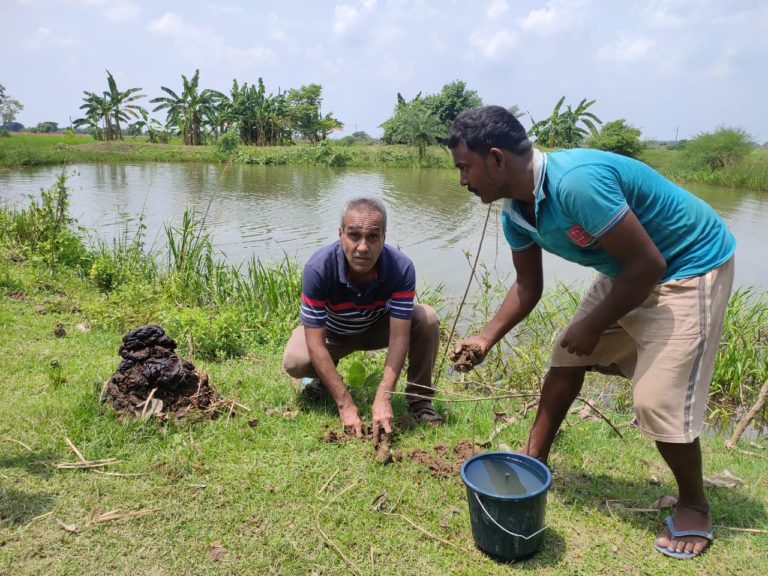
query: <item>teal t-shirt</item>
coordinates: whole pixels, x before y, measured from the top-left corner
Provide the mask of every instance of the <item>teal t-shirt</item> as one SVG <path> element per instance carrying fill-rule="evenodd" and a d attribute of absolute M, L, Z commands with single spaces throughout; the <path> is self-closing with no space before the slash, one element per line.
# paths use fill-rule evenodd
<path fill-rule="evenodd" d="M 545 154 L 543 173 L 535 193 L 535 228 L 526 221 L 516 200 L 505 200 L 502 215 L 502 224 L 506 239 L 514 251 L 524 250 L 536 243 L 546 250 L 576 263 L 593 268 L 609 276 L 617 276 L 621 264 L 596 242 L 632 210 L 665 259 L 668 268 L 660 282 L 703 274 L 727 261 L 735 252 L 735 239 L 713 208 L 691 193 L 674 184 L 640 161 L 608 152 L 584 149 L 574 149 Z"/>

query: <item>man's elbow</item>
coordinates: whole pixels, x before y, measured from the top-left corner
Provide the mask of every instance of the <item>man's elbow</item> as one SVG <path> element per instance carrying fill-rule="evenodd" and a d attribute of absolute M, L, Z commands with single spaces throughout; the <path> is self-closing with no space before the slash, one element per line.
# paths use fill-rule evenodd
<path fill-rule="evenodd" d="M 649 270 L 648 275 L 653 278 L 654 284 L 659 282 L 665 274 L 667 270 L 667 264 L 665 260 L 659 252 L 652 258 L 649 266 Z"/>

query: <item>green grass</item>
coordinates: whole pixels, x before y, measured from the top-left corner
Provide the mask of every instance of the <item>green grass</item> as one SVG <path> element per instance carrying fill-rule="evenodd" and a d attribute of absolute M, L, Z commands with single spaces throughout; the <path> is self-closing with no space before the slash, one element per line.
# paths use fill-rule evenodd
<path fill-rule="evenodd" d="M 683 182 L 695 182 L 758 191 L 768 191 L 768 148 L 756 148 L 744 159 L 718 170 L 714 170 L 706 168 L 693 168 L 687 164 L 684 156 L 681 151 L 658 148 L 644 150 L 640 159 L 653 167 L 665 176 L 673 180 Z"/>
<path fill-rule="evenodd" d="M 467 439 L 480 450 L 523 446 L 534 415 L 530 397 L 462 402 L 458 400 L 500 392 L 535 392 L 551 342 L 578 296 L 564 286 L 555 290 L 506 345 L 508 352 L 489 358 L 483 368 L 463 378 L 449 374 L 441 357 L 437 406 L 447 419 L 443 428 L 418 427 L 399 431 L 394 444 L 404 458 L 386 467 L 376 463 L 372 442 L 350 439 L 335 445 L 322 441 L 326 430 L 340 428 L 335 406 L 301 403 L 281 368 L 282 346 L 297 316 L 299 270 L 287 262 L 271 270 L 255 262 L 239 273 L 210 264 L 205 240 L 192 217 L 180 229 L 167 231 L 166 261 L 149 265 L 140 257 L 141 237 L 119 240 L 111 253 L 104 244 L 93 252 L 98 274 L 38 258 L 21 237 L 0 234 L 0 491 L 0 574 L 29 574 L 503 574 L 525 569 L 540 574 L 762 574 L 768 551 L 768 486 L 765 481 L 766 440 L 752 446 L 745 438 L 736 450 L 725 450 L 723 436 L 708 432 L 701 440 L 707 477 L 727 470 L 745 481 L 742 487 L 709 489 L 717 540 L 704 556 L 688 563 L 664 558 L 650 547 L 667 511 L 643 511 L 663 495 L 676 494 L 673 479 L 650 441 L 630 426 L 626 383 L 590 376 L 583 395 L 598 403 L 625 438 L 621 440 L 603 420 L 581 420 L 577 409 L 568 416 L 550 459 L 554 480 L 548 495 L 547 530 L 539 555 L 519 565 L 498 564 L 474 549 L 465 490 L 457 474 L 439 479 L 408 454 L 415 449 L 456 462 L 450 448 Z M 179 343 L 179 353 L 205 372 L 222 397 L 248 407 L 209 421 L 191 420 L 174 423 L 117 419 L 98 399 L 103 384 L 117 368 L 121 335 L 144 323 L 161 323 Z M 93 470 L 60 469 L 55 464 L 77 460 L 67 438 L 90 460 L 116 458 L 119 462 L 105 469 L 127 476 L 100 475 Z M 464 312 L 472 324 L 493 309 L 503 287 L 490 285 Z M 358 354 L 342 363 L 343 372 L 376 369 L 384 360 L 380 354 Z M 364 419 L 369 420 L 374 387 L 357 383 L 352 388 Z M 88 521 L 114 510 L 150 513 L 99 524 Z M 756 313 L 750 303 L 739 300 L 735 315 Z M 218 562 L 210 557 L 215 542 L 227 551 Z M 393 401 L 396 418 L 406 411 L 402 396 Z M 63 255 L 73 247 L 48 239 Z M 509 423 L 497 429 L 496 419 L 503 413 Z M 440 308 L 439 293 L 424 291 Z M 59 323 L 67 333 L 61 338 L 53 332 Z M 450 323 L 451 310 L 445 310 L 444 330 Z"/>
<path fill-rule="evenodd" d="M 7 273 L 24 297 L 4 295 L 0 302 L 0 389 L 4 401 L 0 407 L 0 573 L 44 574 L 338 574 L 356 572 L 363 574 L 499 574 L 523 569 L 542 574 L 760 574 L 768 548 L 768 535 L 734 531 L 725 527 L 768 529 L 764 460 L 725 450 L 721 437 L 709 436 L 703 440 L 707 476 L 727 469 L 747 483 L 738 489 L 710 489 L 718 538 L 709 553 L 694 562 L 682 563 L 664 559 L 650 547 L 665 512 L 634 512 L 666 494 L 674 494 L 674 482 L 649 441 L 625 426 L 623 442 L 602 422 L 569 417 L 550 461 L 555 476 L 547 504 L 548 529 L 539 555 L 519 566 L 500 565 L 474 550 L 465 490 L 457 475 L 441 480 L 406 455 L 412 449 L 431 451 L 438 445 L 453 446 L 462 439 L 484 442 L 493 432 L 493 412 L 505 412 L 518 420 L 498 434 L 490 447 L 522 445 L 533 415 L 517 401 L 503 400 L 472 405 L 447 401 L 469 392 L 462 383 L 443 377 L 440 408 L 448 417 L 443 429 L 420 427 L 400 433 L 396 445 L 407 457 L 387 467 L 375 464 L 371 441 L 322 442 L 324 432 L 339 425 L 334 409 L 326 404 L 302 405 L 281 371 L 279 348 L 253 350 L 239 359 L 194 362 L 225 397 L 249 407 L 249 412 L 208 422 L 166 424 L 118 420 L 97 402 L 101 384 L 115 370 L 121 333 L 106 329 L 77 330 L 78 322 L 100 323 L 86 312 L 101 296 L 71 272 L 49 273 L 30 264 L 15 264 Z M 57 469 L 55 464 L 77 460 L 64 439 L 69 438 L 87 459 L 116 458 L 121 461 L 107 470 L 140 476 L 103 476 L 90 471 Z M 111 511 L 154 511 L 146 516 L 90 525 L 87 519 Z M 367 418 L 374 390 L 353 390 Z M 55 385 L 48 370 L 52 359 L 58 359 L 65 382 Z M 208 554 L 216 540 L 227 552 L 217 563 Z M 627 425 L 629 413 L 611 413 L 614 425 Z M 52 332 L 56 323 L 63 323 L 68 335 L 58 339 Z M 381 511 L 372 506 L 383 493 L 388 500 Z M 396 416 L 405 410 L 399 398 L 395 403 Z M 150 314 L 136 321 L 158 320 Z M 78 531 L 68 532 L 58 521 Z M 409 520 L 433 536 L 420 532 Z"/>
<path fill-rule="evenodd" d="M 7 138 L 0 138 L 0 167 L 28 166 L 80 162 L 133 162 L 140 161 L 179 162 L 221 162 L 222 157 L 216 145 L 198 146 L 185 146 L 178 143 L 168 144 L 151 144 L 143 137 L 125 137 L 124 141 L 108 142 L 98 142 L 87 136 L 66 136 L 58 134 L 14 134 Z M 316 146 L 305 145 L 264 147 L 248 146 L 239 146 L 235 152 L 228 156 L 228 161 L 245 164 L 268 165 L 306 165 L 364 167 L 436 167 L 453 168 L 453 163 L 450 154 L 444 147 L 431 146 L 424 159 L 420 159 L 416 147 L 393 145 L 354 145 L 331 141 L 325 141 Z"/>

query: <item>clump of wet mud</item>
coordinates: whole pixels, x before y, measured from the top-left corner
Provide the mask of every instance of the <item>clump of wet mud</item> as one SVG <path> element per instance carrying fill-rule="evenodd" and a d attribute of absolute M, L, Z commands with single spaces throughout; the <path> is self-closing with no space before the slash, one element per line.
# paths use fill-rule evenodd
<path fill-rule="evenodd" d="M 426 450 L 412 450 L 408 453 L 408 457 L 413 460 L 428 467 L 431 475 L 440 478 L 455 477 L 459 472 L 464 461 L 475 453 L 472 443 L 468 440 L 462 439 L 451 449 L 444 445 L 440 444 L 434 446 L 431 452 Z"/>
<path fill-rule="evenodd" d="M 163 420 L 170 418 L 182 418 L 194 411 L 214 417 L 218 394 L 210 387 L 207 374 L 197 371 L 192 363 L 178 356 L 175 351 L 177 343 L 166 334 L 162 327 L 155 325 L 145 325 L 132 330 L 124 336 L 119 351 L 122 360 L 116 371 L 107 382 L 102 400 L 110 402 L 120 416 L 146 417 L 150 415 Z"/>
<path fill-rule="evenodd" d="M 473 344 L 463 343 L 458 353 L 454 351 L 450 353 L 450 359 L 455 370 L 459 372 L 468 372 L 481 362 L 483 358 L 482 348 L 477 344 Z"/>

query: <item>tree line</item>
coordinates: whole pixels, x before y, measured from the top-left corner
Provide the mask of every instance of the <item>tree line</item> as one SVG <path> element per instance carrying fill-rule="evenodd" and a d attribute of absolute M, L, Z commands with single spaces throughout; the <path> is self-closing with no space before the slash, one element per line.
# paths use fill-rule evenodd
<path fill-rule="evenodd" d="M 180 92 L 166 86 L 161 86 L 162 95 L 148 100 L 154 107 L 151 112 L 166 111 L 165 123 L 149 118 L 148 110 L 136 102 L 145 97 L 141 88 L 119 89 L 111 72 L 107 71 L 107 89 L 100 93 L 85 91 L 84 103 L 79 107 L 85 114 L 73 122 L 73 127 L 88 130 L 99 140 L 123 140 L 123 128 L 129 125 L 132 132 L 146 131 L 151 141 L 167 141 L 168 135 L 180 135 L 185 145 L 201 145 L 229 131 L 235 131 L 245 145 L 275 145 L 291 143 L 294 136 L 305 139 L 313 144 L 325 139 L 334 130 L 343 128 L 343 124 L 330 113 L 322 115 L 322 86 L 311 84 L 269 95 L 261 77 L 255 84 L 241 83 L 234 80 L 229 94 L 201 87 L 199 69 L 189 79 L 183 74 Z"/>

